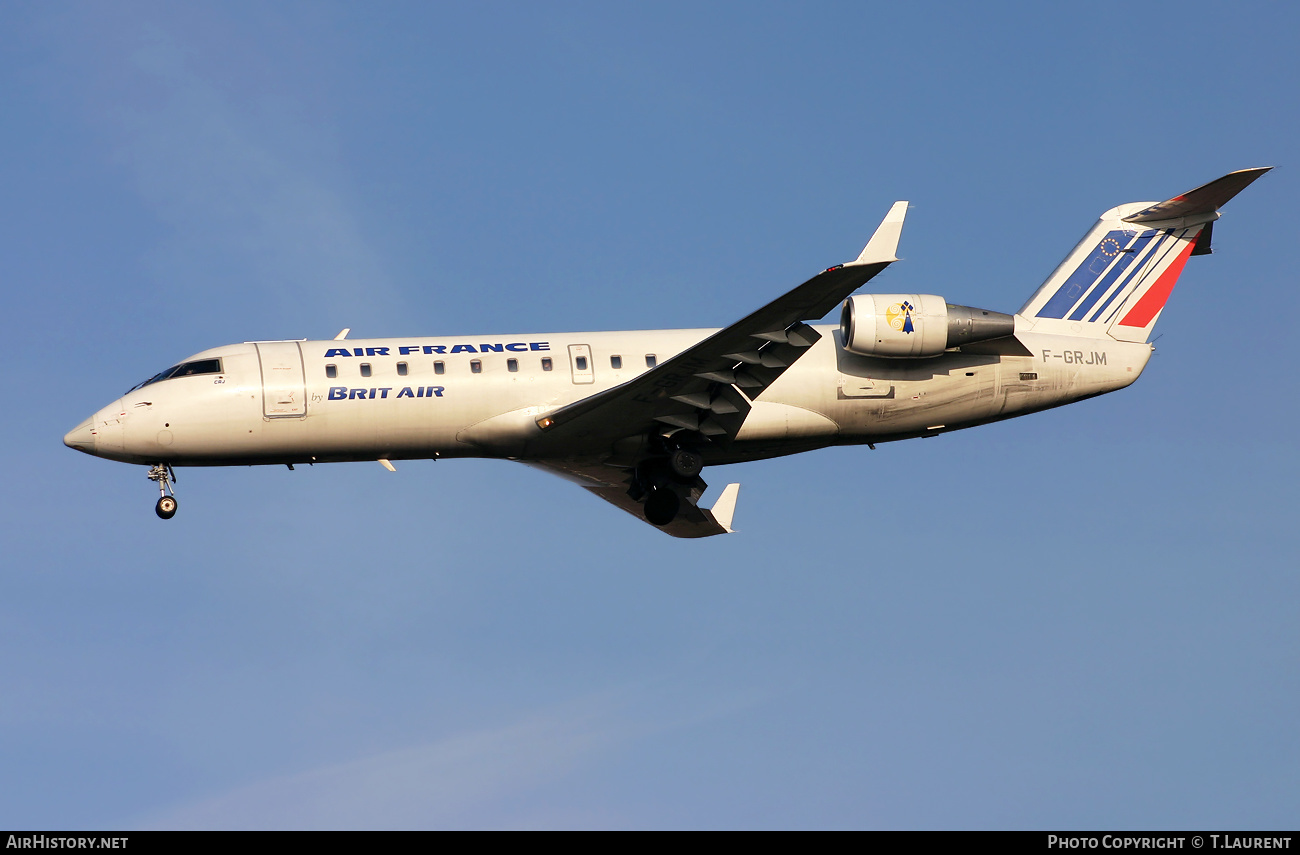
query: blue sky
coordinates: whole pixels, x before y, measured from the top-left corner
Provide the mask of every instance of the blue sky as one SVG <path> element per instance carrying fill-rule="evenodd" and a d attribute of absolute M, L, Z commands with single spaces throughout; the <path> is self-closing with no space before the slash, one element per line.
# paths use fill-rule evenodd
<path fill-rule="evenodd" d="M 1300 600 L 1293 254 L 1299 14 L 1287 4 L 409 4 L 8 3 L 0 12 L 0 262 L 11 365 L 0 380 L 6 398 L 0 622 L 0 827 L 298 827 L 1293 828 L 1300 795 Z M 1139 383 L 1110 397 L 937 439 L 821 452 L 705 473 L 711 483 L 743 482 L 733 537 L 675 542 L 559 480 L 512 463 L 482 461 L 278 468 L 181 470 L 179 516 L 160 523 L 143 469 L 92 459 L 61 446 L 63 433 L 136 382 L 204 347 L 258 338 L 463 334 L 726 325 L 828 265 L 853 258 L 894 199 L 912 200 L 898 263 L 872 284 L 879 291 L 938 293 L 958 303 L 1014 312 L 1101 211 L 1121 202 L 1164 199 L 1237 168 L 1279 166 L 1226 207 L 1211 256 L 1190 263 L 1158 327 L 1158 351 Z"/>

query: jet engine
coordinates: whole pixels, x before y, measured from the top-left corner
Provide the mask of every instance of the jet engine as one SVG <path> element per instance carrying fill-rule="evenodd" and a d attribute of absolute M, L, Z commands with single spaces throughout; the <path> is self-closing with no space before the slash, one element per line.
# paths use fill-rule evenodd
<path fill-rule="evenodd" d="M 841 332 L 845 349 L 857 355 L 900 358 L 934 357 L 952 347 L 1013 335 L 1015 318 L 1007 314 L 946 303 L 942 297 L 931 295 L 888 295 L 870 294 L 850 296 L 844 304 L 841 320 Z"/>

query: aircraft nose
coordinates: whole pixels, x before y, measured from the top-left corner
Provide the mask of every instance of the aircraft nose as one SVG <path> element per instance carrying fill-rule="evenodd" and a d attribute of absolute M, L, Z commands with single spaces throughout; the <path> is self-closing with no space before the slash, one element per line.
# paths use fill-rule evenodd
<path fill-rule="evenodd" d="M 93 418 L 88 418 L 65 435 L 64 442 L 66 446 L 90 454 L 94 454 L 95 446 L 95 435 L 93 429 Z"/>

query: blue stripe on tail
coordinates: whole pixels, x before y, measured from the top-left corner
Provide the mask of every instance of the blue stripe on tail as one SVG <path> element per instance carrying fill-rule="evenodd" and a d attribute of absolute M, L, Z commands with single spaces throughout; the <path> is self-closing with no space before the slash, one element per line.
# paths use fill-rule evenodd
<path fill-rule="evenodd" d="M 1102 238 L 1092 252 L 1066 280 L 1035 316 L 1041 318 L 1053 318 L 1062 319 L 1089 287 L 1094 285 L 1129 240 L 1130 232 L 1115 229 Z"/>
<path fill-rule="evenodd" d="M 1155 232 L 1144 232 L 1133 241 L 1131 246 L 1125 248 L 1123 254 L 1110 270 L 1087 295 L 1070 316 L 1070 320 L 1081 320 L 1096 303 L 1128 269 L 1136 258 L 1146 249 L 1149 242 L 1154 236 Z"/>
<path fill-rule="evenodd" d="M 1144 233 L 1144 249 L 1148 251 L 1138 265 L 1109 295 L 1087 321 L 1095 323 L 1117 297 L 1126 292 L 1136 279 L 1143 275 L 1142 271 L 1149 269 L 1153 261 L 1161 251 L 1159 239 L 1154 245 L 1150 245 L 1150 240 L 1158 237 L 1161 241 L 1169 232 L 1162 231 Z M 1141 253 L 1135 253 L 1135 257 Z"/>

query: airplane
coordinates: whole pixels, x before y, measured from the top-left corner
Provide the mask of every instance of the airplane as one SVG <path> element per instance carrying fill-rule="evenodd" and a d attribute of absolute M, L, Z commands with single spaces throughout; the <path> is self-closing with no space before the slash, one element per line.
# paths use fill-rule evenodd
<path fill-rule="evenodd" d="M 856 259 L 829 268 L 726 328 L 349 340 L 347 328 L 332 340 L 254 341 L 201 351 L 139 384 L 67 433 L 65 445 L 97 457 L 148 466 L 148 479 L 158 484 L 157 516 L 169 520 L 176 512 L 175 467 L 375 461 L 394 471 L 393 460 L 471 457 L 512 459 L 560 475 L 674 537 L 693 538 L 731 533 L 739 485 L 729 483 L 710 509 L 701 507 L 703 467 L 769 458 L 838 445 L 864 445 L 937 435 L 1052 408 L 1124 388 L 1138 379 L 1153 351 L 1149 337 L 1189 256 L 1209 254 L 1218 209 L 1272 167 L 1238 170 L 1167 201 L 1124 204 L 1107 210 L 1015 315 L 952 304 L 933 294 L 854 294 L 898 258 L 896 254 L 908 203 L 896 202 Z M 813 325 L 842 302 L 839 324 Z"/>

